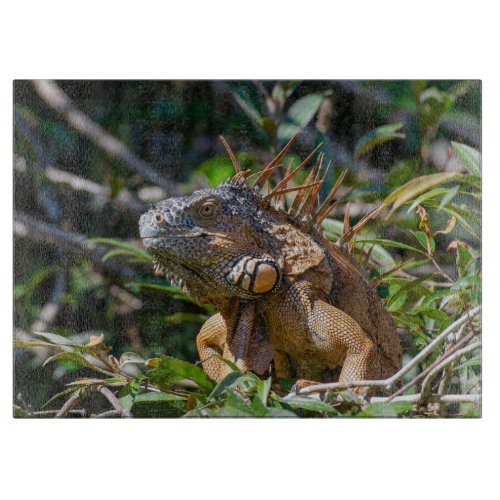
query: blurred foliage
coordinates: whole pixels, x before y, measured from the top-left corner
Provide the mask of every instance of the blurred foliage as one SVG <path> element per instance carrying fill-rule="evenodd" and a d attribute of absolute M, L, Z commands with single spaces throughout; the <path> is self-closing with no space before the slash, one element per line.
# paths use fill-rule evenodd
<path fill-rule="evenodd" d="M 351 190 L 324 224 L 326 237 L 336 241 L 347 226 L 354 227 L 375 204 L 386 208 L 353 235 L 347 246 L 366 271 L 403 334 L 405 359 L 410 359 L 464 312 L 480 303 L 481 241 L 481 87 L 478 81 L 287 81 L 176 81 L 162 82 L 64 81 L 58 83 L 82 111 L 124 143 L 170 182 L 172 191 L 186 193 L 198 188 L 216 186 L 232 173 L 231 164 L 217 136 L 224 135 L 244 167 L 256 171 L 298 130 L 304 131 L 286 159 L 296 165 L 320 142 L 326 161 L 334 163 L 324 189 L 329 189 L 342 169 L 349 169 L 343 185 Z M 15 318 L 17 346 L 15 353 L 15 389 L 19 415 L 63 405 L 53 394 L 64 396 L 102 384 L 114 389 L 125 408 L 137 416 L 381 416 L 417 415 L 416 408 L 401 402 L 366 405 L 348 391 L 340 394 L 341 404 L 327 393 L 325 400 L 302 396 L 284 399 L 289 384 L 234 371 L 218 384 L 206 379 L 198 365 L 194 339 L 202 323 L 214 310 L 199 304 L 164 279 L 153 276 L 149 257 L 138 240 L 137 220 L 149 203 L 168 196 L 76 132 L 41 99 L 28 81 L 14 83 L 15 111 L 15 210 L 72 234 L 84 235 L 100 257 L 92 260 L 87 253 L 60 245 L 56 232 L 44 241 L 15 233 Z M 480 389 L 480 354 L 475 350 L 454 367 L 449 393 L 477 393 Z M 88 188 L 77 188 L 68 181 L 54 181 L 53 168 L 104 188 L 105 197 Z M 449 406 L 449 415 L 478 415 L 479 408 L 464 404 Z M 89 408 L 94 414 L 108 407 L 106 401 L 92 399 Z M 197 383 L 198 390 L 177 387 L 182 378 Z M 436 359 L 438 351 L 420 364 L 420 372 Z M 40 324 L 47 333 L 30 334 Z M 349 202 L 351 217 L 343 220 Z M 133 197 L 137 204 L 119 201 Z M 46 315 L 50 304 L 57 313 Z"/>

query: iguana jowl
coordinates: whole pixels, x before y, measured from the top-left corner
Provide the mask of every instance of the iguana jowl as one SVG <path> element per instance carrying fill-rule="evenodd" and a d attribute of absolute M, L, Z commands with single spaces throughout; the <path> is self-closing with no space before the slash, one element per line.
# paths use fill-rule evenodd
<path fill-rule="evenodd" d="M 341 366 L 339 381 L 376 379 L 392 375 L 401 367 L 400 343 L 392 320 L 375 291 L 347 253 L 323 237 L 321 223 L 331 210 L 333 197 L 342 179 L 338 180 L 331 193 L 321 205 L 317 201 L 319 190 L 327 174 L 320 179 L 322 154 L 302 186 L 288 188 L 288 183 L 310 159 L 315 151 L 294 170 L 290 169 L 272 191 L 262 195 L 258 193 L 292 144 L 293 138 L 270 164 L 257 174 L 242 170 L 228 146 L 228 150 L 237 171 L 236 175 L 217 188 L 196 191 L 192 195 L 164 200 L 140 217 L 140 234 L 147 249 L 154 256 L 156 272 L 176 276 L 184 290 L 202 302 L 211 302 L 219 311 L 204 324 L 196 340 L 204 371 L 217 381 L 230 370 L 215 354 L 219 354 L 235 363 L 242 369 L 265 375 L 273 364 L 277 378 L 291 377 L 317 381 L 332 381 L 334 372 Z M 288 211 L 282 208 L 285 193 L 295 191 L 296 195 Z M 251 188 L 245 185 L 258 174 Z"/>

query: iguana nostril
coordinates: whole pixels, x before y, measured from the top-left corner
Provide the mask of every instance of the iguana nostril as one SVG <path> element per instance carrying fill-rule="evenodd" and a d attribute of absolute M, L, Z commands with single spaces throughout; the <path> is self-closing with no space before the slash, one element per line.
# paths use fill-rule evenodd
<path fill-rule="evenodd" d="M 154 217 L 155 221 L 158 223 L 162 223 L 164 221 L 164 217 L 163 214 L 159 213 L 156 213 Z"/>

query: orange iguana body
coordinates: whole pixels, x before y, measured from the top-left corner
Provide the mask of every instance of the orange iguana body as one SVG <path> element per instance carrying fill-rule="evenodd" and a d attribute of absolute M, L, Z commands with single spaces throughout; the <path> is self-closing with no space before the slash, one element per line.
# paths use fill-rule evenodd
<path fill-rule="evenodd" d="M 331 201 L 342 179 L 338 181 L 322 205 L 317 202 L 319 190 L 327 174 L 320 180 L 321 154 L 303 186 L 289 188 L 288 183 L 307 162 L 314 152 L 294 171 L 290 170 L 271 192 L 262 196 L 259 191 L 292 144 L 293 138 L 270 164 L 261 171 L 251 188 L 245 185 L 255 174 L 244 173 L 229 149 L 237 174 L 220 187 L 197 191 L 190 196 L 169 199 L 161 202 L 141 217 L 140 231 L 145 245 L 155 258 L 157 272 L 169 273 L 179 277 L 184 290 L 201 301 L 212 303 L 219 311 L 204 324 L 197 338 L 197 347 L 205 372 L 217 381 L 230 370 L 215 354 L 222 355 L 244 370 L 251 370 L 263 375 L 273 367 L 277 378 L 291 377 L 317 381 L 334 381 L 340 368 L 339 381 L 378 379 L 393 375 L 401 366 L 400 342 L 392 320 L 375 291 L 349 255 L 322 236 L 321 224 L 332 208 Z M 297 193 L 288 211 L 282 208 L 285 193 L 293 191 Z"/>

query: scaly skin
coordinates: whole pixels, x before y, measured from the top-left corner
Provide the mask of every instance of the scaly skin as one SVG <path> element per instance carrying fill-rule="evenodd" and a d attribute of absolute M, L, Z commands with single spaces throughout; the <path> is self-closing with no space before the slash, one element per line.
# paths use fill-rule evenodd
<path fill-rule="evenodd" d="M 399 341 L 392 319 L 375 292 L 349 255 L 322 236 L 319 208 L 315 212 L 317 186 L 313 186 L 305 197 L 307 186 L 299 193 L 298 203 L 288 212 L 271 204 L 283 196 L 280 190 L 266 197 L 258 194 L 257 188 L 247 188 L 245 173 L 239 173 L 218 188 L 196 191 L 190 196 L 168 199 L 159 203 L 140 218 L 140 231 L 144 244 L 155 259 L 157 272 L 175 275 L 184 290 L 200 301 L 212 303 L 219 311 L 204 324 L 196 341 L 203 367 L 209 377 L 219 380 L 231 369 L 213 354 L 221 355 L 235 363 L 241 370 L 251 370 L 261 375 L 269 373 L 271 365 L 277 378 L 289 377 L 317 381 L 332 381 L 341 366 L 339 381 L 377 379 L 392 375 L 401 367 L 401 353 Z M 278 161 L 276 160 L 260 174 L 264 179 Z M 314 169 L 309 178 L 314 178 Z"/>

